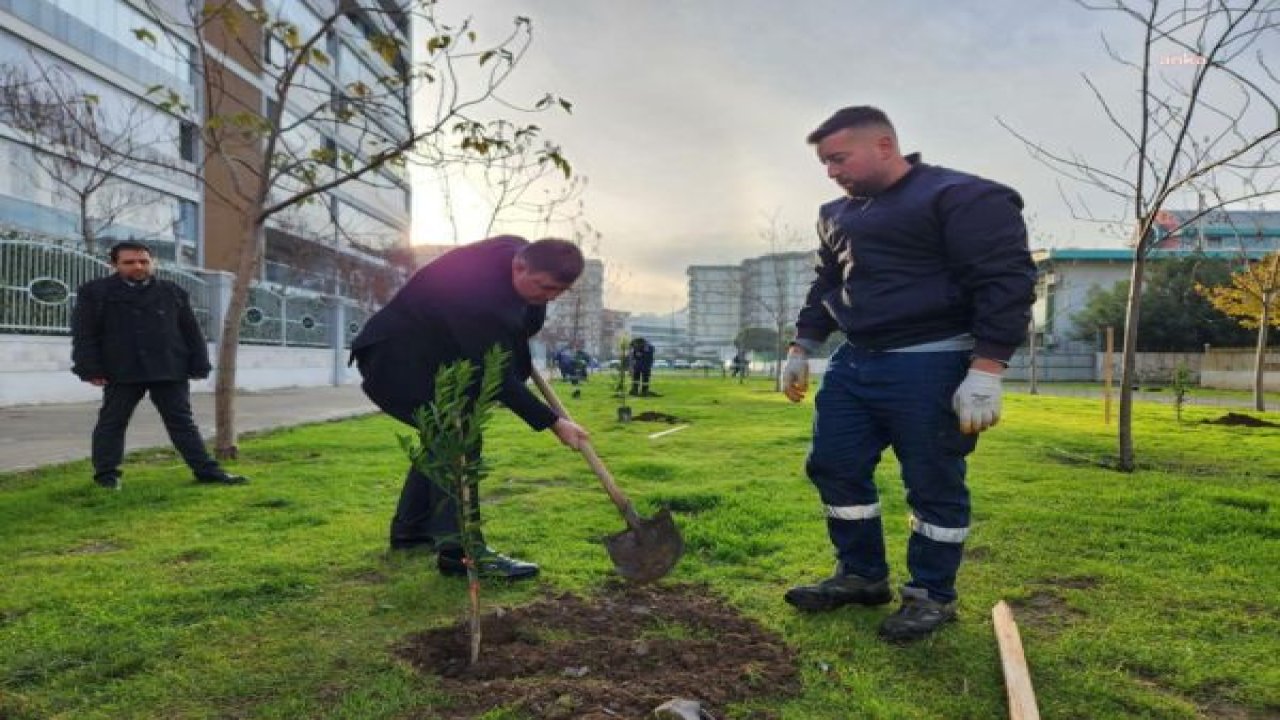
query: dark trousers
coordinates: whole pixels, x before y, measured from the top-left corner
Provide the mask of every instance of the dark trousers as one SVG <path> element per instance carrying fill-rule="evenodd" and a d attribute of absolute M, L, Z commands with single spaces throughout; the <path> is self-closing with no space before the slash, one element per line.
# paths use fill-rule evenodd
<path fill-rule="evenodd" d="M 435 370 L 426 351 L 415 343 L 384 341 L 360 349 L 355 355 L 366 395 L 386 413 L 416 431 L 414 413 L 416 409 L 428 404 L 434 395 L 434 387 L 430 380 Z M 395 513 L 390 524 L 390 547 L 399 549 L 419 547 L 433 548 L 459 546 L 458 500 L 434 481 L 411 466 L 406 475 Z M 479 521 L 479 497 L 473 493 L 470 506 L 472 520 Z"/>
<path fill-rule="evenodd" d="M 651 368 L 633 368 L 631 372 L 632 386 L 633 390 L 637 388 L 644 389 L 649 385 L 651 376 Z"/>
<path fill-rule="evenodd" d="M 962 434 L 951 406 L 951 397 L 967 371 L 968 352 L 872 352 L 844 345 L 831 359 L 815 399 L 814 436 L 806 471 L 819 492 L 827 518 L 828 532 L 844 571 L 874 580 L 888 576 L 880 506 L 874 473 L 883 451 L 890 446 L 897 457 L 911 510 L 907 563 L 912 578 L 907 585 L 924 589 L 935 599 L 947 603 L 956 597 L 954 585 L 970 523 L 970 497 L 965 483 L 966 457 L 976 446 L 976 437 Z"/>
<path fill-rule="evenodd" d="M 390 546 L 397 549 L 423 547 L 441 549 L 461 546 L 458 518 L 458 498 L 412 466 L 407 473 L 390 530 Z M 478 492 L 472 492 L 469 505 L 471 528 L 479 527 L 480 514 Z M 483 537 L 478 537 L 478 542 L 483 543 Z"/>
<path fill-rule="evenodd" d="M 195 474 L 208 475 L 218 472 L 219 466 L 209 454 L 194 420 L 190 405 L 188 381 L 143 383 L 110 383 L 103 387 L 103 402 L 92 437 L 92 461 L 96 476 L 117 475 L 123 457 L 126 430 L 133 413 L 143 396 L 149 394 L 153 404 L 160 414 L 172 444 Z"/>

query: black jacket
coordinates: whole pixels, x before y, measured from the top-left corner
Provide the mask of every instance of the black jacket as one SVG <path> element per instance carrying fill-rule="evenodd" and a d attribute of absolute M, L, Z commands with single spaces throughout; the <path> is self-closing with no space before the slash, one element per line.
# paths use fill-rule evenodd
<path fill-rule="evenodd" d="M 413 410 L 434 400 L 434 375 L 441 366 L 465 358 L 480 366 L 488 349 L 496 344 L 511 353 L 498 399 L 538 431 L 552 425 L 558 416 L 532 394 L 525 383 L 532 367 L 527 341 L 543 327 L 546 306 L 528 304 L 518 295 L 512 283 L 512 260 L 526 241 L 505 235 L 460 247 L 441 256 L 418 271 L 387 305 L 372 316 L 352 343 L 352 353 L 359 364 L 365 393 L 385 412 L 405 422 L 411 422 Z"/>
<path fill-rule="evenodd" d="M 655 347 L 647 341 L 642 340 L 638 342 L 633 341 L 630 352 L 630 367 L 635 370 L 640 372 L 651 371 L 653 366 L 655 353 Z"/>
<path fill-rule="evenodd" d="M 969 333 L 975 338 L 975 355 L 1006 362 L 1025 337 L 1033 301 L 1036 272 L 1028 248 L 1020 196 L 1010 188 L 976 176 L 918 162 L 918 156 L 910 156 L 914 167 L 894 185 L 874 197 L 845 197 L 822 206 L 819 221 L 820 246 L 818 271 L 796 323 L 798 338 L 822 342 L 835 328 L 844 331 L 850 343 L 873 349 L 889 350 Z"/>
<path fill-rule="evenodd" d="M 129 286 L 118 273 L 85 283 L 78 289 L 72 316 L 72 372 L 84 380 L 104 378 L 113 383 L 135 383 L 177 381 L 206 378 L 211 370 L 206 343 L 192 309 L 188 294 L 176 284 L 154 277 L 144 287 Z"/>

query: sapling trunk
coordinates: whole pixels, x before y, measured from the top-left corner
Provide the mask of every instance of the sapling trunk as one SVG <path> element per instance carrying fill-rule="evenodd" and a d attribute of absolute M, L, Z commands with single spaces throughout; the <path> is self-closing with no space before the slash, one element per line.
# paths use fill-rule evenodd
<path fill-rule="evenodd" d="M 477 384 L 473 362 L 463 359 L 440 368 L 436 374 L 434 400 L 414 413 L 417 438 L 401 436 L 400 442 L 418 471 L 455 500 L 458 535 L 454 538 L 435 538 L 437 544 L 445 540 L 456 540 L 461 548 L 468 583 L 470 650 L 470 664 L 479 661 L 481 641 L 480 569 L 479 562 L 485 550 L 478 512 L 473 510 L 479 481 L 487 474 L 487 467 L 480 455 L 482 431 L 492 415 L 508 354 L 495 346 L 486 353 L 481 376 Z"/>

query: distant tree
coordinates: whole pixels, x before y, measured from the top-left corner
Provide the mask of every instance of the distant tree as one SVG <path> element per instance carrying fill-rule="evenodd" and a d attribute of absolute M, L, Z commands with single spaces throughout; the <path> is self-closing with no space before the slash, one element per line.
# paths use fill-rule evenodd
<path fill-rule="evenodd" d="M 749 317 L 751 308 L 759 310 L 767 318 L 774 342 L 773 347 L 760 350 L 771 354 L 775 362 L 775 390 L 781 391 L 781 360 L 786 352 L 786 346 L 794 337 L 794 323 L 803 299 L 802 290 L 806 287 L 809 276 L 799 277 L 785 255 L 805 246 L 803 238 L 796 229 L 780 221 L 776 213 L 767 219 L 766 224 L 758 233 L 770 253 L 759 261 L 765 263 L 759 278 L 744 279 L 742 296 L 744 315 Z"/>
<path fill-rule="evenodd" d="M 1221 314 L 1196 289 L 1199 285 L 1215 286 L 1227 283 L 1231 275 L 1232 262 L 1202 257 L 1153 260 L 1148 270 L 1142 300 L 1144 311 L 1136 342 L 1136 350 L 1146 352 L 1198 352 L 1207 344 L 1218 346 L 1238 346 L 1250 342 L 1250 334 Z M 1130 282 L 1126 280 L 1105 289 L 1097 289 L 1089 295 L 1084 308 L 1073 316 L 1074 339 L 1093 341 L 1104 327 L 1111 326 L 1118 332 L 1124 332 Z"/>
<path fill-rule="evenodd" d="M 1206 298 L 1219 311 L 1238 320 L 1243 328 L 1257 328 L 1253 385 L 1255 410 L 1265 411 L 1264 388 L 1264 374 L 1269 328 L 1274 326 L 1280 329 L 1280 252 L 1275 252 L 1231 275 L 1229 285 L 1196 284 L 1196 289 L 1199 295 Z"/>
<path fill-rule="evenodd" d="M 1125 325 L 1118 430 L 1118 468 L 1129 473 L 1136 467 L 1132 425 L 1134 360 L 1143 312 L 1143 286 L 1151 250 L 1161 241 L 1161 231 L 1175 235 L 1208 213 L 1280 192 L 1275 155 L 1280 134 L 1280 76 L 1267 65 L 1263 51 L 1280 43 L 1275 3 L 1256 0 L 1229 3 L 1218 0 L 1163 2 L 1159 0 L 1080 0 L 1084 9 L 1115 14 L 1132 23 L 1134 41 L 1123 47 L 1102 39 L 1107 53 L 1122 68 L 1132 74 L 1133 86 L 1109 98 L 1088 75 L 1084 79 L 1103 116 L 1127 150 L 1089 159 L 1070 151 L 1052 150 L 1005 125 L 1041 160 L 1054 170 L 1114 201 L 1115 212 L 1096 214 L 1080 203 L 1072 203 L 1072 215 L 1097 222 L 1118 223 L 1127 235 L 1133 256 Z M 1160 221 L 1206 186 L 1218 187 L 1217 201 L 1162 227 Z"/>
<path fill-rule="evenodd" d="M 150 147 L 177 139 L 156 137 L 144 124 L 148 115 L 133 105 L 114 108 L 114 112 L 107 112 L 98 96 L 87 92 L 62 67 L 42 65 L 33 58 L 29 64 L 0 64 L 0 120 L 21 133 L 23 141 L 31 147 L 31 156 L 42 177 L 24 178 L 24 182 L 39 184 L 48 181 L 53 195 L 67 199 L 75 206 L 78 219 L 78 238 L 88 254 L 97 254 L 99 239 L 130 212 L 138 212 L 157 202 L 158 197 L 121 178 L 141 170 L 136 158 L 158 155 Z"/>
<path fill-rule="evenodd" d="M 776 352 L 778 344 L 778 332 L 771 328 L 747 327 L 740 330 L 734 342 L 735 347 L 740 350 L 752 352 Z"/>

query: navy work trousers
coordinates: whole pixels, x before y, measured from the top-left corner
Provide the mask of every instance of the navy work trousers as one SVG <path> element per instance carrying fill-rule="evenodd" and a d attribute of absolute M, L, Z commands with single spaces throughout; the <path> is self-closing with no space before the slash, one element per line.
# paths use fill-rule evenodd
<path fill-rule="evenodd" d="M 954 392 L 967 373 L 970 354 L 966 351 L 930 352 L 877 352 L 844 345 L 832 357 L 816 397 L 813 442 L 805 470 L 817 488 L 827 517 L 828 532 L 843 571 L 874 580 L 888 576 L 879 499 L 873 475 L 883 451 L 890 446 L 899 462 L 912 517 L 907 562 L 911 577 L 907 585 L 927 590 L 931 598 L 948 603 L 956 598 L 955 582 L 970 521 L 970 497 L 965 483 L 966 457 L 976 447 L 976 437 L 961 434 L 951 403 Z"/>

